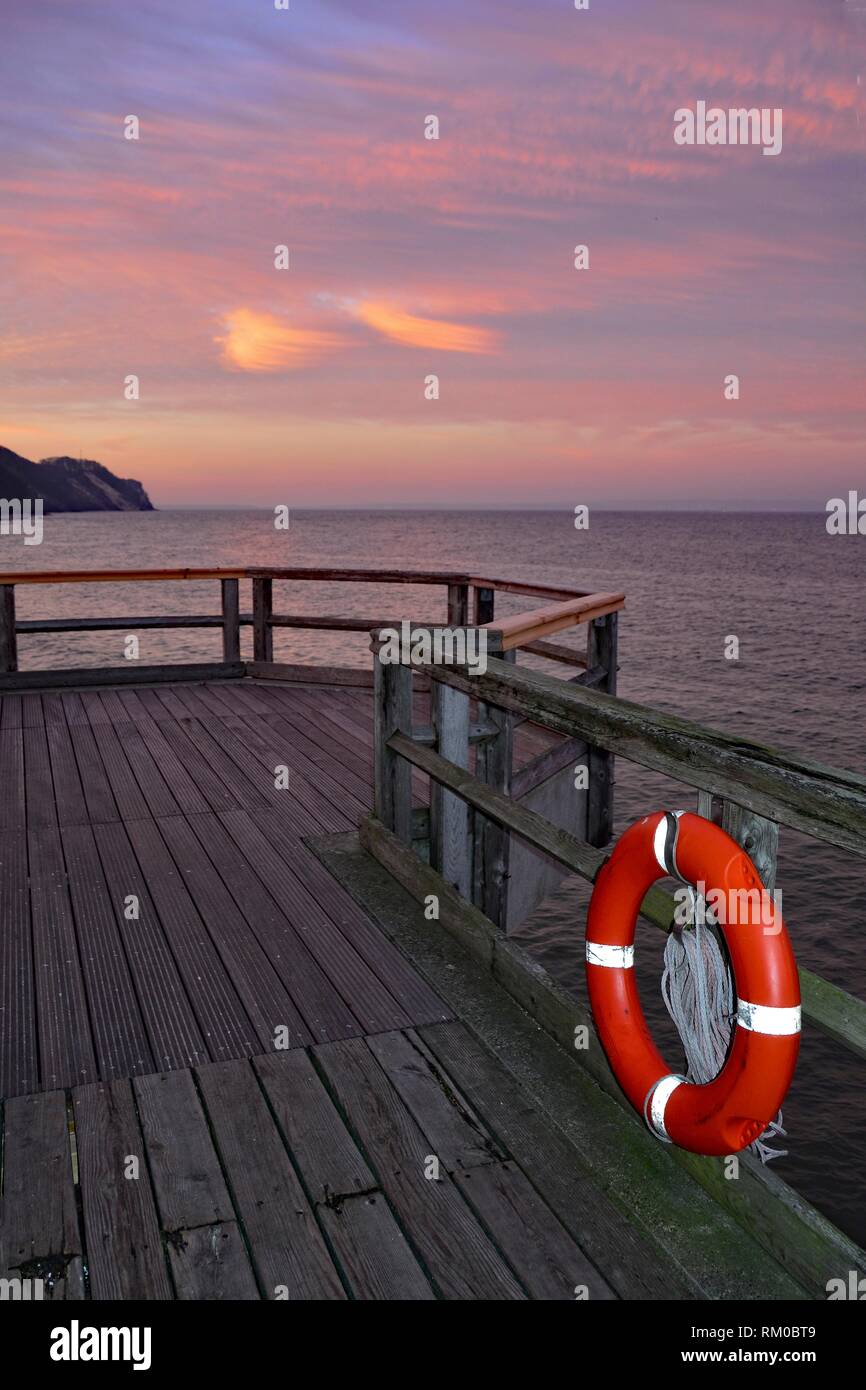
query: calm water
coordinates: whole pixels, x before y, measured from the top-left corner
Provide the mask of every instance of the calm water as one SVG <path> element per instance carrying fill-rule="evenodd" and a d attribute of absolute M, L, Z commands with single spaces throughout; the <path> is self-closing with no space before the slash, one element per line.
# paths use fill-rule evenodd
<path fill-rule="evenodd" d="M 866 773 L 862 735 L 866 724 L 866 539 L 827 536 L 821 516 L 594 513 L 589 532 L 576 532 L 570 513 L 299 513 L 289 533 L 275 531 L 270 512 L 163 511 L 48 517 L 42 547 L 26 547 L 16 538 L 0 538 L 0 569 L 282 564 L 457 569 L 497 576 L 627 592 L 627 611 L 621 620 L 620 694 L 829 763 Z M 862 1244 L 866 1244 L 866 1111 L 860 1063 L 807 1027 L 798 1072 L 785 1111 L 791 1154 L 774 1166 Z M 779 872 L 785 915 L 800 962 L 866 998 L 866 863 L 783 830 Z M 217 611 L 217 583 L 204 584 L 101 586 L 18 589 L 19 617 Z M 441 618 L 442 590 L 303 585 L 276 585 L 277 611 Z M 550 971 L 583 997 L 582 930 L 587 893 L 584 884 L 569 879 L 522 932 Z M 122 661 L 122 633 L 21 638 L 21 666 L 87 665 Z M 665 806 L 695 806 L 694 793 L 620 760 L 617 770 L 617 831 L 648 811 Z M 367 663 L 366 638 L 289 632 L 274 635 L 280 659 Z M 213 659 L 219 655 L 219 632 L 141 633 L 141 661 Z M 662 1034 L 666 1017 L 657 996 L 661 935 L 647 926 L 638 940 L 646 1011 Z M 740 661 L 724 659 L 724 640 L 731 633 L 740 639 Z M 533 603 L 505 596 L 499 611 L 516 611 Z"/>

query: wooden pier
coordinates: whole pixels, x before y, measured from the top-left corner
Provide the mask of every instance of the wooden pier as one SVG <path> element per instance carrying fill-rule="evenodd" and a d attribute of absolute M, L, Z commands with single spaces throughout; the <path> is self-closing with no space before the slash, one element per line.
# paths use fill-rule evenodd
<path fill-rule="evenodd" d="M 610 835 L 614 754 L 621 753 L 687 779 L 773 854 L 766 824 L 789 823 L 862 855 L 866 850 L 865 781 L 803 764 L 615 699 L 617 620 L 624 596 L 581 594 L 466 575 L 250 570 L 0 576 L 0 1092 L 2 1099 L 1 1281 L 39 1280 L 46 1299 L 612 1299 L 821 1298 L 827 1279 L 866 1269 L 866 1256 L 773 1174 L 744 1158 L 739 1182 L 726 1182 L 719 1163 L 662 1147 L 622 1103 L 597 1043 L 574 1047 L 584 1012 L 506 933 L 565 873 L 596 874 Z M 177 581 L 219 579 L 223 609 L 183 621 L 222 629 L 223 660 L 210 666 L 19 671 L 18 637 L 52 631 L 180 626 L 172 618 L 15 621 L 14 584 Z M 273 583 L 336 577 L 346 583 L 443 584 L 449 626 L 483 628 L 491 655 L 486 674 L 370 662 L 370 672 L 287 666 L 273 660 L 273 630 L 288 626 L 373 632 L 374 649 L 386 620 L 275 614 Z M 814 1026 L 866 1054 L 866 1006 L 803 971 L 805 1016 Z M 514 665 L 517 650 L 535 651 L 571 668 L 574 680 L 557 680 Z M 542 607 L 497 622 L 492 609 L 497 588 L 542 601 Z M 670 899 L 654 889 L 643 910 L 658 927 L 670 924 Z M 549 640 L 571 626 L 586 632 L 584 652 Z M 574 791 L 574 762 L 589 767 L 589 787 Z M 252 610 L 240 611 L 240 584 L 252 583 Z M 253 628 L 252 660 L 242 659 L 243 628 Z"/>

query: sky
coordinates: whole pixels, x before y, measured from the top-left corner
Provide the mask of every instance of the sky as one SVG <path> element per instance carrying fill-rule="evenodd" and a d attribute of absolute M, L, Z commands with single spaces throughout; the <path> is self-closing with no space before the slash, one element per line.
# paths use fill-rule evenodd
<path fill-rule="evenodd" d="M 866 483 L 864 460 L 864 4 L 830 0 L 593 0 L 581 11 L 569 0 L 291 0 L 287 11 L 267 0 L 4 0 L 0 72 L 0 443 L 32 458 L 79 453 L 142 481 L 157 505 L 702 507 L 813 508 Z M 782 150 L 772 157 L 753 145 L 679 145 L 674 138 L 676 110 L 706 106 L 782 110 Z M 589 268 L 575 269 L 575 246 L 589 247 Z M 739 377 L 739 399 L 726 399 L 728 376 Z M 277 246 L 288 247 L 288 270 L 275 266 Z"/>

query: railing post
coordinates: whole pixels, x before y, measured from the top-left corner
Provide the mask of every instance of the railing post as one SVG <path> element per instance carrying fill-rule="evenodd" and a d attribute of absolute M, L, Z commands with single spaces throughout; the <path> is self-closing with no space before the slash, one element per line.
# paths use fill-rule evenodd
<path fill-rule="evenodd" d="M 273 610 L 273 580 L 269 577 L 256 576 L 252 579 L 253 602 L 254 659 L 259 662 L 273 662 L 273 632 L 270 622 Z"/>
<path fill-rule="evenodd" d="M 775 888 L 779 834 L 779 824 L 766 819 L 730 801 L 723 800 L 721 826 L 743 849 L 753 862 L 766 892 L 772 894 Z"/>
<path fill-rule="evenodd" d="M 239 586 L 239 581 L 235 578 L 221 579 L 223 659 L 224 663 L 230 664 L 239 662 L 241 658 L 240 649 Z"/>
<path fill-rule="evenodd" d="M 411 845 L 411 766 L 387 747 L 388 739 L 397 731 L 412 737 L 412 668 L 408 665 L 381 662 L 378 642 L 374 636 L 373 642 L 374 686 L 374 807 L 377 818 L 404 843 Z"/>
<path fill-rule="evenodd" d="M 587 840 L 590 845 L 601 848 L 607 845 L 611 839 L 613 827 L 614 755 L 610 752 L 591 745 L 588 751 L 588 801 Z M 601 666 L 606 674 L 595 689 L 612 695 L 616 693 L 617 675 L 617 611 L 591 621 L 588 626 L 587 647 L 587 672 Z"/>
<path fill-rule="evenodd" d="M 494 620 L 495 591 L 492 587 L 478 586 L 475 590 L 475 626 L 481 626 Z"/>
<path fill-rule="evenodd" d="M 494 924 L 505 931 L 507 924 L 510 842 L 510 832 L 475 811 L 473 833 L 475 856 L 473 894 L 475 903 Z M 480 722 L 492 724 L 497 730 L 496 735 L 477 746 L 475 773 L 477 779 L 504 795 L 511 796 L 515 720 L 513 715 L 496 706 L 478 702 L 478 717 Z M 502 660 L 516 663 L 516 652 L 512 650 L 502 655 Z"/>
<path fill-rule="evenodd" d="M 430 849 L 432 866 L 469 901 L 472 895 L 472 846 L 469 835 L 469 808 L 461 798 L 431 781 Z M 461 768 L 469 768 L 469 696 L 442 682 L 431 679 L 431 712 L 438 754 Z"/>
<path fill-rule="evenodd" d="M 15 589 L 13 584 L 1 584 L 0 589 L 0 672 L 13 672 L 18 670 L 15 604 Z"/>
<path fill-rule="evenodd" d="M 448 585 L 447 609 L 447 622 L 449 627 L 466 627 L 469 622 L 469 586 L 465 583 L 454 583 Z"/>

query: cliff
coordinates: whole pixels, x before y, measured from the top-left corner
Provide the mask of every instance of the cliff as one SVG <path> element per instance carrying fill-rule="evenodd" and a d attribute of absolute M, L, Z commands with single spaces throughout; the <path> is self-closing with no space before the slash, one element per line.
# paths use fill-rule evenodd
<path fill-rule="evenodd" d="M 0 445 L 0 498 L 21 500 L 42 498 L 44 513 L 105 510 L 153 510 L 153 506 L 139 481 L 119 478 L 98 462 L 62 456 L 33 462 Z"/>

